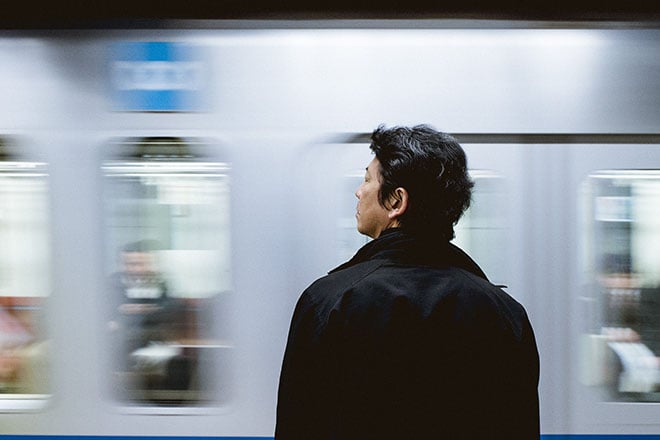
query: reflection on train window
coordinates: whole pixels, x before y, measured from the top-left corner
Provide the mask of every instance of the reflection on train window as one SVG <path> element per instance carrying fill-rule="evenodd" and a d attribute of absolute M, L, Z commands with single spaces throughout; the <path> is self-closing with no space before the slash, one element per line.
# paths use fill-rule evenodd
<path fill-rule="evenodd" d="M 213 405 L 227 400 L 228 355 L 231 343 L 228 304 L 231 290 L 229 200 L 229 164 L 201 155 L 207 146 L 198 142 L 176 138 L 143 138 L 126 140 L 112 145 L 115 149 L 102 166 L 105 182 L 104 210 L 108 276 L 107 327 L 111 335 L 112 389 L 123 403 L 135 406 L 181 407 Z"/>
<path fill-rule="evenodd" d="M 506 280 L 506 259 L 501 256 L 504 248 L 504 231 L 505 225 L 504 212 L 500 207 L 504 205 L 505 199 L 504 179 L 496 173 L 486 170 L 470 170 L 470 175 L 475 183 L 471 205 L 455 227 L 456 236 L 454 243 L 471 255 L 494 282 Z M 355 210 L 356 200 L 354 194 L 364 178 L 364 170 L 357 170 L 344 175 L 345 187 L 342 191 L 342 195 L 346 200 L 341 203 L 342 211 L 339 216 L 338 233 L 339 252 L 340 261 L 346 261 L 352 257 L 358 249 L 370 240 L 367 236 L 360 234 L 356 227 Z"/>
<path fill-rule="evenodd" d="M 592 174 L 588 179 L 585 218 L 586 236 L 589 240 L 587 250 L 587 274 L 592 287 L 589 293 L 590 318 L 585 329 L 582 350 L 582 381 L 602 391 L 604 399 L 624 401 L 660 401 L 660 252 L 660 171 L 641 170 L 637 171 L 605 171 Z"/>
<path fill-rule="evenodd" d="M 489 170 L 470 170 L 469 173 L 474 182 L 471 204 L 454 228 L 456 236 L 454 243 L 470 255 L 481 267 L 493 283 L 505 285 L 508 278 L 507 269 L 507 259 L 502 257 L 505 247 L 505 235 L 506 221 L 505 216 L 506 210 L 501 208 L 506 205 L 506 197 L 504 180 L 502 176 Z"/>
<path fill-rule="evenodd" d="M 50 394 L 49 375 L 48 339 L 44 327 L 44 309 L 51 290 L 50 267 L 50 248 L 47 169 L 46 164 L 12 160 L 3 150 L 0 143 L 0 244 L 0 338 L 0 411 L 20 411 L 42 408 Z"/>

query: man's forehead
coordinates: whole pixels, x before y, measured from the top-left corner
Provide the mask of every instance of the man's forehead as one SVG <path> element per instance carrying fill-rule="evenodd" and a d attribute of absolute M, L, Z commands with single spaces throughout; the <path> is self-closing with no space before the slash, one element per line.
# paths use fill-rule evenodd
<path fill-rule="evenodd" d="M 374 157 L 365 169 L 371 174 L 377 174 L 379 171 L 379 163 L 378 159 Z"/>

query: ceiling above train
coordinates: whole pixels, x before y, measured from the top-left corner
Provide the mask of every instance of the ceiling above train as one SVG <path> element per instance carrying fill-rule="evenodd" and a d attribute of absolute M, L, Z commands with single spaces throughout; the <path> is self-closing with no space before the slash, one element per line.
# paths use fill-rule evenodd
<path fill-rule="evenodd" d="M 4 8 L 0 20 L 0 29 L 139 27 L 157 27 L 157 23 L 170 20 L 271 20 L 386 19 L 459 19 L 510 20 L 578 21 L 631 21 L 660 22 L 660 2 L 653 0 L 620 0 L 616 2 L 597 0 L 558 0 L 554 1 L 530 0 L 351 0 L 311 0 L 303 1 L 281 0 L 130 0 L 94 1 L 63 0 L 59 1 L 38 1 L 12 2 L 11 8 Z"/>

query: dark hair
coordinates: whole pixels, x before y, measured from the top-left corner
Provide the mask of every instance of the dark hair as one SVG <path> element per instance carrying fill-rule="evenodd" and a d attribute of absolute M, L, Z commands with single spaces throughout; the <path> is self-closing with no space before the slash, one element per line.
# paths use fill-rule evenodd
<path fill-rule="evenodd" d="M 122 247 L 121 251 L 124 253 L 131 253 L 135 252 L 144 253 L 157 251 L 163 249 L 159 241 L 152 239 L 144 239 L 138 241 L 130 242 Z"/>
<path fill-rule="evenodd" d="M 384 207 L 396 188 L 403 187 L 408 193 L 408 208 L 399 219 L 401 228 L 415 234 L 425 234 L 451 240 L 455 236 L 453 228 L 470 204 L 472 190 L 474 183 L 469 177 L 465 152 L 455 138 L 446 133 L 440 132 L 427 125 L 419 125 L 412 127 L 395 127 L 387 129 L 382 125 L 372 132 L 370 148 L 380 163 L 381 183 L 379 194 L 379 203 Z"/>

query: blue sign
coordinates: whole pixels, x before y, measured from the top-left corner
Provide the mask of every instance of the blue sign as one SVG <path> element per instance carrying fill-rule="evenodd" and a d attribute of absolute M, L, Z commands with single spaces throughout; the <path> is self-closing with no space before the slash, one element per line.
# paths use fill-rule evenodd
<path fill-rule="evenodd" d="M 207 65 L 200 48 L 184 43 L 158 42 L 125 42 L 113 45 L 110 66 L 110 78 L 115 109 L 121 111 L 183 112 L 201 110 L 202 98 L 206 91 Z"/>

